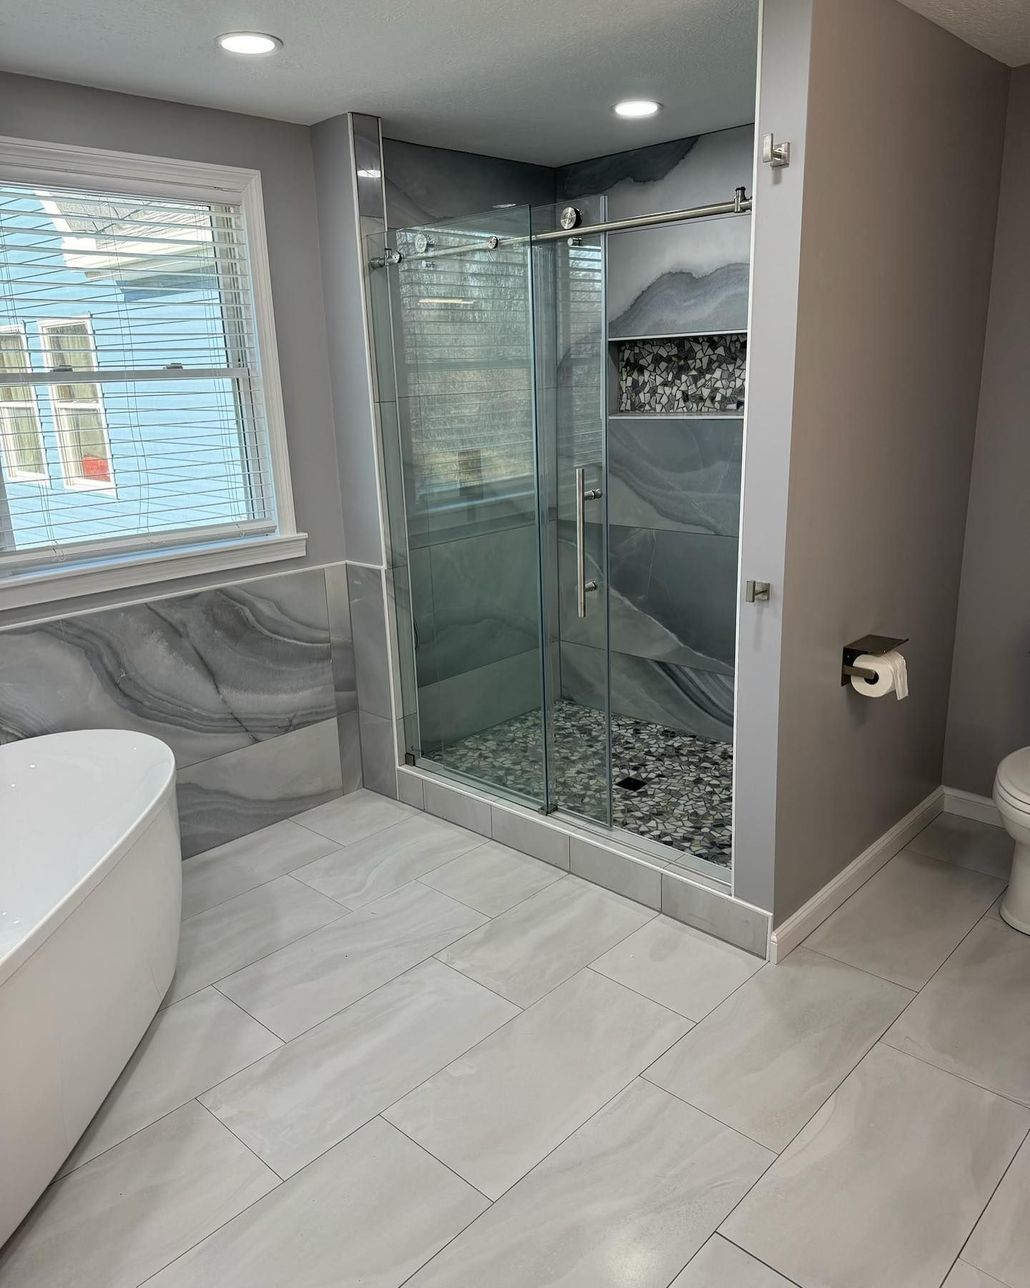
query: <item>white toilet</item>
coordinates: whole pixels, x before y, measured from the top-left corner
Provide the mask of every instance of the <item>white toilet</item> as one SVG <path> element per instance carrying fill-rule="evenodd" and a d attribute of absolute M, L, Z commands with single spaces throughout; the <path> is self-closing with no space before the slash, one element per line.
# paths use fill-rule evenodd
<path fill-rule="evenodd" d="M 1010 753 L 999 765 L 994 786 L 993 798 L 999 810 L 1004 827 L 1015 842 L 1015 847 L 1009 887 L 1004 897 L 1000 911 L 1005 921 L 1014 928 L 1026 934 L 1030 934 L 1030 747 Z"/>

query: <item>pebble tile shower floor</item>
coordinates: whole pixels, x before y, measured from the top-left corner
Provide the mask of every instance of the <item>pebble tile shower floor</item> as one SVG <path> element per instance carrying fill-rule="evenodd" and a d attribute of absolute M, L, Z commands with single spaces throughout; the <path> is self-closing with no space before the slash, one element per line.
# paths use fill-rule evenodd
<path fill-rule="evenodd" d="M 133 1059 L 54 1183 L 0 1255 L 3 1288 L 480 1288 L 1027 1288 L 1030 1263 L 1030 943 L 997 915 L 1012 844 L 1000 829 L 943 814 L 777 967 L 479 835 L 363 790 L 184 863 L 184 923 L 176 985 Z"/>
<path fill-rule="evenodd" d="M 614 784 L 627 777 L 644 782 L 637 791 L 614 785 L 612 793 L 612 825 L 724 867 L 731 864 L 732 774 L 732 745 L 665 728 L 651 722 L 616 715 L 612 717 L 612 778 Z M 435 761 L 457 771 L 539 799 L 541 795 L 541 716 L 534 710 L 431 753 Z M 604 718 L 601 712 L 567 701 L 555 706 L 553 724 L 555 794 L 563 808 L 594 818 L 603 818 L 604 803 L 601 785 L 605 774 Z"/>

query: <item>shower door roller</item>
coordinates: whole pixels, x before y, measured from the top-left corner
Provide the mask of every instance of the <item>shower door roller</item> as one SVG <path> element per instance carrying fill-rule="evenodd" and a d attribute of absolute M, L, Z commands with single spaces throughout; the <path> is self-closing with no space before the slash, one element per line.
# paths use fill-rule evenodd
<path fill-rule="evenodd" d="M 576 540 L 577 598 L 577 614 L 580 619 L 587 616 L 586 602 L 587 593 L 595 592 L 599 589 L 597 581 L 586 579 L 585 524 L 585 502 L 589 500 L 598 500 L 603 495 L 600 488 L 585 489 L 585 467 L 576 467 L 575 472 L 575 486 L 576 508 L 575 522 Z"/>

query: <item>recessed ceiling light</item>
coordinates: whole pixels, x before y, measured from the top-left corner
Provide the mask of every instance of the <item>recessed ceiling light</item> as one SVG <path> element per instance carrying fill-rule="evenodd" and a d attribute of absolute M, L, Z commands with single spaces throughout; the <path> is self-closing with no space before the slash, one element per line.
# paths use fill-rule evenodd
<path fill-rule="evenodd" d="M 358 168 L 357 173 L 358 177 L 369 179 L 377 179 L 381 178 L 381 170 L 376 168 Z"/>
<path fill-rule="evenodd" d="M 613 108 L 614 112 L 621 117 L 628 118 L 643 118 L 653 116 L 661 110 L 661 104 L 656 101 L 647 99 L 630 99 L 616 103 Z"/>
<path fill-rule="evenodd" d="M 283 46 L 283 41 L 277 37 L 267 34 L 252 32 L 230 32 L 219 36 L 216 43 L 225 51 L 237 54 L 258 55 L 273 53 Z"/>

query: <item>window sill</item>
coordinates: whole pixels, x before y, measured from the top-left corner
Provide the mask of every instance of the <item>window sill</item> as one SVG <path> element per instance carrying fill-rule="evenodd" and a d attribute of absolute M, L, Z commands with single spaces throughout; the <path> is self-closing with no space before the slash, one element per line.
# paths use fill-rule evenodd
<path fill-rule="evenodd" d="M 306 554 L 307 533 L 243 538 L 237 541 L 177 548 L 156 553 L 145 553 L 93 561 L 75 566 L 67 565 L 0 578 L 0 610 L 36 605 L 52 604 L 86 595 L 131 588 L 187 577 L 300 558 Z"/>

